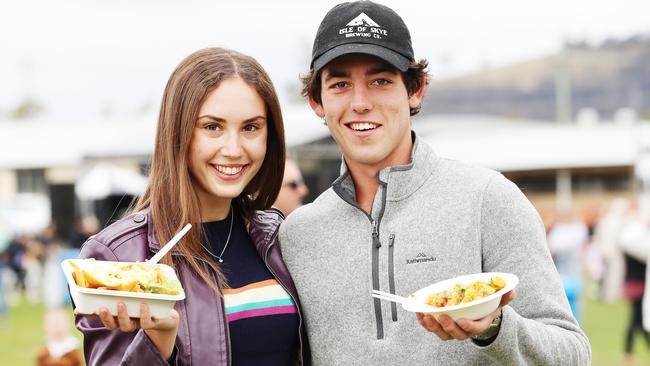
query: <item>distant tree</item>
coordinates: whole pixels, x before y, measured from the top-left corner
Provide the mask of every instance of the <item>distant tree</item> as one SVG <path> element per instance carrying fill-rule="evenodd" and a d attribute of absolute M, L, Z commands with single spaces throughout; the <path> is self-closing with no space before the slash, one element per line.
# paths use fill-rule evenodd
<path fill-rule="evenodd" d="M 30 97 L 27 97 L 21 102 L 10 113 L 10 117 L 17 119 L 24 119 L 32 117 L 37 115 L 44 111 L 44 107 L 36 100 Z"/>

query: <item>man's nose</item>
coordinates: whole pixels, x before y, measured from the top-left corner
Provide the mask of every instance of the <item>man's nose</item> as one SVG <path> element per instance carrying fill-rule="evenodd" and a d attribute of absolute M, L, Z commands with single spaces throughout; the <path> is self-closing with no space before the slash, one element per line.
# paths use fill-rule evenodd
<path fill-rule="evenodd" d="M 364 86 L 360 87 L 355 87 L 353 93 L 353 98 L 351 106 L 354 112 L 361 114 L 365 113 L 372 109 L 373 106 L 368 92 L 367 87 Z"/>

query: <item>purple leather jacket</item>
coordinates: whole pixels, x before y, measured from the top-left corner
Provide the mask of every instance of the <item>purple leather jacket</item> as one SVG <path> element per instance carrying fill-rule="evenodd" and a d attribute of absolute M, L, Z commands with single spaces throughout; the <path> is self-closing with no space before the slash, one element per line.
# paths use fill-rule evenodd
<path fill-rule="evenodd" d="M 184 260 L 175 260 L 177 273 L 187 298 L 176 303 L 175 308 L 181 317 L 175 345 L 176 355 L 176 365 L 215 366 L 231 366 L 229 330 L 222 299 L 198 276 Z M 106 330 L 100 321 L 89 317 L 76 316 L 76 326 L 84 334 L 84 354 L 88 366 L 129 365 L 139 366 L 168 365 L 143 330 L 131 333 Z M 155 236 L 150 213 L 146 210 L 126 217 L 116 222 L 89 239 L 82 248 L 80 257 L 116 261 L 142 261 L 153 256 L 161 246 Z M 309 349 L 297 292 L 292 279 L 282 259 L 277 239 L 279 226 L 283 220 L 282 214 L 274 209 L 258 211 L 249 219 L 248 230 L 258 252 L 274 276 L 290 295 L 298 307 L 300 347 L 296 365 L 310 365 Z M 182 259 L 181 255 L 172 251 L 175 259 Z"/>

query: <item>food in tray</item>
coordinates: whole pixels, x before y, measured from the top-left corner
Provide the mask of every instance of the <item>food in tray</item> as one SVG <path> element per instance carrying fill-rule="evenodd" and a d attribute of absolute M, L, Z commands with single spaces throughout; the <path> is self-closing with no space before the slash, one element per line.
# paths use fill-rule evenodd
<path fill-rule="evenodd" d="M 80 265 L 70 262 L 73 270 L 72 275 L 77 285 L 86 288 L 94 288 L 104 290 L 112 290 L 150 293 L 157 294 L 178 295 L 183 291 L 179 280 L 169 278 L 162 272 L 160 266 L 156 265 L 152 266 L 140 262 L 128 263 L 123 263 L 96 261 L 93 259 L 87 259 Z"/>
<path fill-rule="evenodd" d="M 456 305 L 465 303 L 489 296 L 502 289 L 507 285 L 503 278 L 496 276 L 490 278 L 487 282 L 482 280 L 475 281 L 467 285 L 457 284 L 451 289 L 438 292 L 429 295 L 425 298 L 425 302 L 430 305 L 437 307 L 443 307 Z"/>

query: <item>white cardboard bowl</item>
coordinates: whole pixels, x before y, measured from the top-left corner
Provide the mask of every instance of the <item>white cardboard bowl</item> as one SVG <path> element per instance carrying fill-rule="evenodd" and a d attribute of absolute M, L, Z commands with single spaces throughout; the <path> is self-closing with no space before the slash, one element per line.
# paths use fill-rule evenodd
<path fill-rule="evenodd" d="M 101 307 L 106 307 L 112 315 L 117 316 L 117 306 L 118 302 L 122 302 L 126 305 L 128 316 L 135 318 L 140 318 L 140 303 L 145 302 L 148 304 L 151 315 L 156 318 L 167 318 L 176 301 L 186 298 L 184 291 L 177 295 L 142 293 L 111 290 L 104 290 L 88 288 L 84 288 L 77 285 L 72 275 L 73 269 L 69 262 L 73 262 L 83 269 L 84 259 L 65 259 L 61 264 L 70 289 L 70 293 L 76 309 L 79 314 L 98 314 Z M 170 278 L 177 279 L 175 271 L 169 266 L 162 264 L 158 264 L 165 275 Z M 129 264 L 126 262 L 119 262 L 103 261 L 107 263 L 122 263 Z"/>
<path fill-rule="evenodd" d="M 518 277 L 514 274 L 494 272 L 487 272 L 460 276 L 439 282 L 418 290 L 412 294 L 416 299 L 402 303 L 403 308 L 408 311 L 433 314 L 436 319 L 442 314 L 447 314 L 453 319 L 465 318 L 471 320 L 481 319 L 497 309 L 503 295 L 513 289 L 518 283 Z M 436 307 L 429 305 L 424 302 L 428 295 L 453 288 L 457 284 L 467 285 L 473 282 L 480 280 L 486 281 L 495 276 L 499 276 L 505 280 L 506 286 L 502 289 L 489 296 L 476 300 L 467 303 L 443 307 Z"/>

